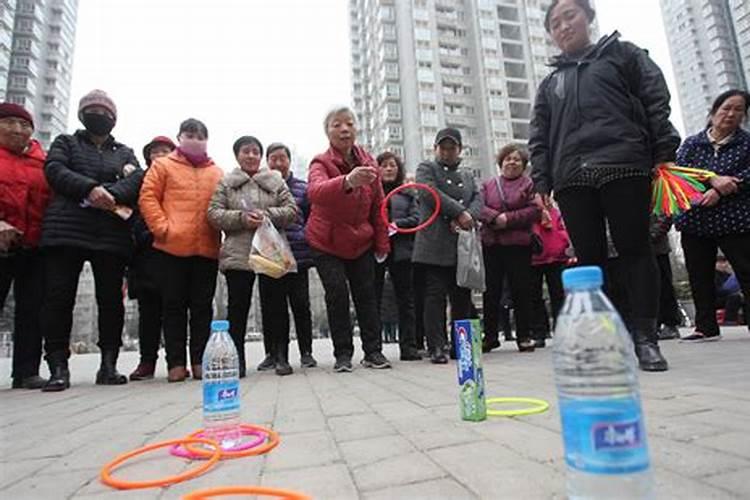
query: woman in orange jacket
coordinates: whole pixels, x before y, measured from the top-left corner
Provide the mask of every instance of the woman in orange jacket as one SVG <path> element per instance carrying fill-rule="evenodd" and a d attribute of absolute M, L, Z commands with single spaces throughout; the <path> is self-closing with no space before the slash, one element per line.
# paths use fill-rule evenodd
<path fill-rule="evenodd" d="M 204 349 L 208 339 L 212 317 L 212 302 L 215 290 L 220 244 L 220 233 L 208 223 L 207 212 L 210 199 L 224 173 L 207 155 L 208 130 L 203 123 L 195 119 L 188 119 L 181 124 L 178 136 L 179 147 L 167 156 L 155 160 L 146 174 L 141 191 L 139 204 L 143 217 L 154 237 L 153 247 L 160 252 L 163 306 L 163 322 L 169 382 L 184 381 L 189 375 L 186 355 L 188 312 L 190 319 L 190 358 L 194 379 L 202 379 L 201 361 Z"/>

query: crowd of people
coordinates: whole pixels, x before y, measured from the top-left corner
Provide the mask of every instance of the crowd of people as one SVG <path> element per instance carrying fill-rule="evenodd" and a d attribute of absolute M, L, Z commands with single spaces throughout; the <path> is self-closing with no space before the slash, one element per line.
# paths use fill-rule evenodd
<path fill-rule="evenodd" d="M 12 284 L 15 297 L 13 387 L 59 392 L 70 387 L 69 348 L 78 278 L 85 261 L 91 262 L 95 282 L 101 364 L 94 381 L 101 385 L 121 385 L 129 379 L 116 369 L 124 323 L 123 280 L 127 277 L 129 294 L 138 301 L 140 362 L 128 378 L 133 381 L 153 378 L 163 334 L 169 383 L 202 378 L 201 360 L 210 331 L 217 274 L 221 271 L 227 283 L 230 332 L 240 356 L 240 378 L 247 375 L 244 341 L 253 288 L 257 277 L 261 306 L 265 357 L 256 368 L 289 376 L 290 310 L 294 319 L 302 367 L 314 367 L 309 290 L 309 271 L 314 266 L 322 283 L 337 373 L 353 371 L 354 325 L 358 324 L 365 368 L 391 368 L 382 350 L 380 307 L 385 273 L 393 282 L 397 304 L 400 360 L 446 364 L 455 354 L 448 336 L 451 320 L 483 317 L 485 353 L 500 346 L 500 330 L 507 332 L 507 298 L 512 302 L 518 351 L 526 353 L 545 346 L 564 298 L 560 272 L 574 261 L 607 269 L 607 290 L 627 323 L 642 370 L 663 371 L 669 367 L 658 346 L 659 337 L 673 338 L 680 321 L 672 283 L 667 233 L 673 223 L 680 233 L 696 312 L 696 330 L 683 340 L 698 342 L 720 338 L 715 309 L 718 299 L 735 305 L 750 296 L 750 134 L 742 128 L 750 105 L 750 94 L 730 89 L 716 98 L 706 128 L 682 142 L 670 121 L 669 94 L 662 73 L 642 48 L 620 40 L 617 32 L 593 43 L 590 26 L 596 14 L 586 0 L 555 0 L 547 12 L 545 27 L 561 50 L 548 77 L 539 86 L 533 111 L 529 148 L 511 143 L 497 152 L 497 174 L 481 182 L 460 165 L 464 145 L 460 130 L 445 127 L 434 138 L 435 155 L 416 166 L 415 182 L 432 187 L 440 203 L 427 190 L 401 189 L 387 203 L 388 222 L 380 214 L 386 196 L 404 184 L 408 170 L 399 156 L 386 151 L 375 158 L 357 142 L 356 114 L 347 107 L 334 108 L 323 120 L 329 148 L 310 162 L 307 183 L 291 173 L 291 151 L 283 142 L 265 147 L 255 136 L 240 136 L 233 145 L 237 166 L 227 172 L 208 155 L 208 126 L 191 117 L 180 124 L 176 140 L 158 135 L 143 148 L 144 170 L 131 148 L 114 139 L 118 107 L 106 93 L 97 89 L 82 97 L 77 113 L 84 129 L 57 137 L 46 154 L 33 138 L 34 118 L 18 104 L 0 103 L 0 294 L 3 304 Z M 674 163 L 713 171 L 705 193 L 692 209 L 673 220 L 650 216 L 651 176 L 655 166 Z M 297 263 L 297 271 L 275 278 L 255 272 L 247 257 L 256 231 L 267 220 L 283 232 Z M 471 291 L 456 282 L 458 232 L 476 231 L 483 247 L 486 288 L 479 313 Z M 719 248 L 734 270 L 734 280 L 716 280 L 715 265 Z M 50 374 L 48 380 L 38 376 L 43 347 Z M 414 235 L 403 232 L 429 220 L 437 209 L 435 221 Z"/>

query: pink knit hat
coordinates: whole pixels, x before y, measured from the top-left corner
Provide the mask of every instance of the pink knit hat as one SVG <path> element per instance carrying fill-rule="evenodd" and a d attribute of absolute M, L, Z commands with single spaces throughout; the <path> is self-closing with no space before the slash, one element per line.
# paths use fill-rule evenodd
<path fill-rule="evenodd" d="M 79 104 L 78 116 L 81 121 L 82 119 L 83 111 L 87 108 L 91 106 L 97 105 L 102 107 L 109 111 L 114 119 L 117 120 L 117 109 L 113 100 L 102 90 L 95 89 L 82 97 Z"/>

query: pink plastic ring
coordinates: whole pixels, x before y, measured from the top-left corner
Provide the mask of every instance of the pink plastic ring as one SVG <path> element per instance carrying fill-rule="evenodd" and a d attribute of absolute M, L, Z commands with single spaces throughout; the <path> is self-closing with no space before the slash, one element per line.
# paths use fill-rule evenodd
<path fill-rule="evenodd" d="M 415 188 L 424 190 L 431 194 L 435 204 L 434 211 L 426 221 L 413 228 L 400 228 L 396 227 L 395 232 L 403 234 L 412 234 L 420 231 L 431 225 L 437 218 L 440 212 L 441 206 L 441 200 L 436 190 L 432 187 L 426 184 L 418 183 L 405 183 L 395 188 L 386 196 L 381 205 L 381 216 L 387 226 L 390 224 L 388 210 L 388 203 L 392 196 L 401 191 L 407 189 Z"/>
<path fill-rule="evenodd" d="M 243 428 L 240 429 L 243 436 L 255 436 L 255 439 L 244 442 L 227 449 L 222 448 L 222 451 L 238 452 L 256 448 L 266 441 L 268 435 L 262 431 Z M 202 457 L 192 453 L 178 444 L 176 444 L 169 449 L 170 454 L 176 457 L 190 459 L 202 459 Z M 194 437 L 205 437 L 205 433 L 201 432 Z"/>

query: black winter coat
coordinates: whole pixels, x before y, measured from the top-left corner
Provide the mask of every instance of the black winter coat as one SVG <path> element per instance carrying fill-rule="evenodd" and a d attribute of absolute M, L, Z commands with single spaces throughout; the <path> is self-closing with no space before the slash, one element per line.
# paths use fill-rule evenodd
<path fill-rule="evenodd" d="M 544 193 L 564 188 L 582 169 L 606 166 L 637 168 L 648 172 L 658 163 L 673 161 L 680 143 L 679 135 L 670 122 L 670 95 L 662 73 L 644 50 L 628 42 L 618 42 L 619 33 L 615 33 L 603 38 L 580 58 L 559 57 L 553 60 L 554 71 L 543 80 L 538 89 L 532 117 L 529 145 L 533 170 L 532 175 L 537 191 Z"/>
<path fill-rule="evenodd" d="M 394 195 L 389 202 L 389 220 L 396 224 L 397 227 L 404 229 L 416 227 L 420 222 L 418 204 L 415 192 L 404 190 Z M 410 234 L 396 233 L 391 239 L 391 251 L 390 258 L 392 262 L 411 261 L 414 243 L 414 234 Z"/>
<path fill-rule="evenodd" d="M 131 255 L 133 248 L 131 225 L 113 213 L 81 205 L 95 186 L 102 186 L 112 194 L 117 204 L 136 208 L 143 174 L 132 149 L 118 142 L 111 136 L 99 148 L 91 141 L 86 131 L 80 130 L 72 135 L 62 134 L 55 139 L 49 150 L 45 165 L 45 175 L 53 193 L 53 198 L 43 219 L 41 247 L 68 246 L 87 250 L 111 252 L 127 258 Z M 128 163 L 137 169 L 126 177 L 123 168 Z"/>

